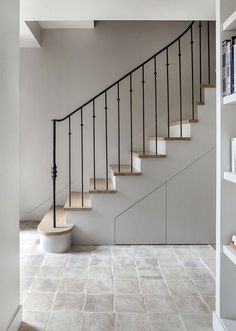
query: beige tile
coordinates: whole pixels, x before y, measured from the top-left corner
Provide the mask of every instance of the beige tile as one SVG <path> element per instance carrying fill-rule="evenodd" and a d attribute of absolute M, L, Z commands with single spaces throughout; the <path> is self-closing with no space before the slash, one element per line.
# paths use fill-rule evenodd
<path fill-rule="evenodd" d="M 157 261 L 158 260 L 154 257 L 155 258 L 147 258 L 137 257 L 135 258 L 136 266 L 139 267 L 152 267 L 157 268 L 159 267 Z"/>
<path fill-rule="evenodd" d="M 211 312 L 215 310 L 215 297 L 213 296 L 201 295 L 201 296 L 203 300 L 207 305 L 209 309 Z"/>
<path fill-rule="evenodd" d="M 63 313 L 60 311 L 55 311 L 50 314 L 50 317 L 47 324 L 46 331 L 73 331 L 80 330 L 81 320 L 81 313 L 77 311 L 63 311 Z"/>
<path fill-rule="evenodd" d="M 21 277 L 20 280 L 20 291 L 24 292 L 29 291 L 32 285 L 35 278 L 33 277 Z"/>
<path fill-rule="evenodd" d="M 145 308 L 143 296 L 139 295 L 116 295 L 115 298 L 115 311 L 118 312 L 127 312 L 144 313 L 146 312 L 146 308 Z"/>
<path fill-rule="evenodd" d="M 208 314 L 210 315 L 201 316 L 203 315 L 197 316 L 199 315 L 182 315 L 182 318 L 187 331 L 212 331 L 212 315 Z"/>
<path fill-rule="evenodd" d="M 87 290 L 86 288 L 87 293 L 91 294 L 108 293 L 112 293 L 113 291 L 113 287 L 112 278 L 108 278 L 104 279 L 89 279 L 87 283 Z"/>
<path fill-rule="evenodd" d="M 151 245 L 149 246 L 147 246 L 137 245 L 132 247 L 132 252 L 133 256 L 138 257 L 148 258 L 151 257 L 155 257 L 155 251 Z"/>
<path fill-rule="evenodd" d="M 177 310 L 176 306 L 172 297 L 170 296 L 164 296 L 150 295 L 146 295 L 145 297 L 144 295 L 145 304 L 146 302 L 147 311 L 151 313 L 165 313 L 163 314 L 172 313 L 178 313 Z"/>
<path fill-rule="evenodd" d="M 58 286 L 58 292 L 75 293 L 83 293 L 85 292 L 86 280 L 87 279 L 73 278 L 62 278 Z"/>
<path fill-rule="evenodd" d="M 116 267 L 134 267 L 136 266 L 135 261 L 133 257 L 127 256 L 129 257 L 114 257 L 113 262 L 113 266 Z"/>
<path fill-rule="evenodd" d="M 91 261 L 91 257 L 90 256 L 86 256 L 78 254 L 69 254 L 67 262 L 67 265 L 77 266 L 84 267 L 88 267 Z"/>
<path fill-rule="evenodd" d="M 44 257 L 45 256 L 41 254 L 39 255 L 29 255 L 25 256 L 25 258 L 21 260 L 22 265 L 28 265 L 39 266 L 43 263 Z"/>
<path fill-rule="evenodd" d="M 85 311 L 90 312 L 113 312 L 114 310 L 114 305 L 113 303 L 114 299 L 113 294 L 109 294 L 93 295 L 88 294 L 86 297 L 85 310 Z"/>
<path fill-rule="evenodd" d="M 35 278 L 33 285 L 31 289 L 31 291 L 36 292 L 34 291 L 41 292 L 56 292 L 58 284 L 58 280 L 56 279 L 50 278 L 46 278 L 42 277 L 44 278 Z"/>
<path fill-rule="evenodd" d="M 146 314 L 130 313 L 118 313 L 117 316 L 117 323 L 116 330 L 119 331 L 149 331 L 150 329 L 148 324 L 148 320 Z"/>
<path fill-rule="evenodd" d="M 48 311 L 51 309 L 53 302 L 55 294 L 54 293 L 38 292 L 29 292 L 25 300 L 23 308 L 26 310 L 31 311 Z"/>
<path fill-rule="evenodd" d="M 215 287 L 214 282 L 206 281 L 201 281 L 196 280 L 194 283 L 198 290 L 201 295 L 215 296 Z"/>
<path fill-rule="evenodd" d="M 119 278 L 136 279 L 137 277 L 137 273 L 135 267 L 115 266 L 113 270 L 114 279 L 115 278 Z"/>
<path fill-rule="evenodd" d="M 111 267 L 100 267 L 93 265 L 91 265 L 89 269 L 88 279 L 104 279 L 109 278 L 109 280 L 112 276 L 112 271 Z"/>
<path fill-rule="evenodd" d="M 68 255 L 66 254 L 53 254 L 46 256 L 43 262 L 44 265 L 57 266 L 64 266 L 66 264 L 68 257 Z"/>
<path fill-rule="evenodd" d="M 185 329 L 181 320 L 180 316 L 177 314 L 165 314 L 151 313 L 153 314 L 148 314 L 151 328 L 151 331 L 185 331 Z"/>
<path fill-rule="evenodd" d="M 72 265 L 72 264 L 70 265 L 66 265 L 65 269 L 64 270 L 63 277 L 66 278 L 75 278 L 86 279 L 88 276 L 88 267 L 81 266 L 77 265 Z"/>
<path fill-rule="evenodd" d="M 32 277 L 36 276 L 39 272 L 40 268 L 39 266 L 23 265 L 21 265 L 20 270 L 20 277 L 23 278 L 28 277 Z"/>
<path fill-rule="evenodd" d="M 55 299 L 53 307 L 54 312 L 55 311 L 66 311 L 64 310 L 71 311 L 81 311 L 83 307 L 84 303 L 84 298 L 85 298 L 84 294 L 66 293 L 57 293 Z"/>
<path fill-rule="evenodd" d="M 81 331 L 114 331 L 115 329 L 115 314 L 111 313 L 91 313 L 85 312 L 83 314 Z"/>
<path fill-rule="evenodd" d="M 46 324 L 49 316 L 49 312 L 35 311 L 27 311 L 23 310 L 23 314 L 22 319 L 23 321 L 20 331 L 29 331 L 34 330 L 41 331 L 45 330 Z"/>
<path fill-rule="evenodd" d="M 113 246 L 112 251 L 113 256 L 131 256 L 132 254 L 131 246 L 124 246 L 118 245 L 120 246 Z"/>
<path fill-rule="evenodd" d="M 201 269 L 205 268 L 205 266 L 201 258 L 197 257 L 184 257 L 180 259 L 182 260 L 181 261 L 184 267 L 184 268 L 189 269 Z"/>
<path fill-rule="evenodd" d="M 114 279 L 114 293 L 119 294 L 129 294 L 140 293 L 140 288 L 139 283 L 137 279 Z"/>
<path fill-rule="evenodd" d="M 38 273 L 38 277 L 55 278 L 60 278 L 62 275 L 63 271 L 63 267 L 59 266 L 54 266 L 42 265 Z"/>
<path fill-rule="evenodd" d="M 112 267 L 112 258 L 109 256 L 101 256 L 103 255 L 99 256 L 95 255 L 96 256 L 92 256 L 91 261 L 91 266 L 103 268 L 101 267 L 110 268 Z"/>
<path fill-rule="evenodd" d="M 206 314 L 206 315 L 210 313 L 210 312 L 207 306 L 200 297 L 195 296 L 197 297 L 191 296 L 193 297 L 174 297 L 175 302 L 177 306 L 178 310 L 180 314 L 192 314 L 197 315 Z"/>
<path fill-rule="evenodd" d="M 176 267 L 174 268 L 163 268 L 161 269 L 163 273 L 165 279 L 168 280 L 176 280 L 174 279 L 186 280 L 190 279 L 190 276 L 186 270 L 182 267 Z"/>
<path fill-rule="evenodd" d="M 198 295 L 198 291 L 191 280 L 181 280 L 177 279 L 175 280 L 169 280 L 167 281 L 167 285 L 170 291 L 173 296 L 194 296 Z"/>
<path fill-rule="evenodd" d="M 147 267 L 137 267 L 138 277 L 142 279 L 142 278 L 153 279 L 163 279 L 162 274 L 159 268 Z"/>
<path fill-rule="evenodd" d="M 172 257 L 159 256 L 157 260 L 161 268 L 172 268 L 181 267 L 182 265 L 181 260 L 177 257 L 170 256 Z"/>
<path fill-rule="evenodd" d="M 162 280 L 145 279 L 141 279 L 140 282 L 141 288 L 143 293 L 146 294 L 150 294 L 165 295 L 169 295 L 169 292 L 167 287 L 164 281 Z"/>

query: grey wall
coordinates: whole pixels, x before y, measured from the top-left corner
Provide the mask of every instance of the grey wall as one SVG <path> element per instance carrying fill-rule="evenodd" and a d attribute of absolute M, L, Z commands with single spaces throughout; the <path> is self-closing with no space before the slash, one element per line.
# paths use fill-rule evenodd
<path fill-rule="evenodd" d="M 5 331 L 16 313 L 20 303 L 19 294 L 19 202 L 18 169 L 19 165 L 18 158 L 18 152 L 19 134 L 18 125 L 19 93 L 19 10 L 19 4 L 17 0 L 3 0 L 0 4 L 0 38 L 1 42 L 0 61 L 0 110 L 1 114 L 0 129 L 0 184 L 1 188 L 0 195 L 0 202 L 1 206 L 0 211 L 0 259 L 1 263 L 0 272 L 0 330 Z"/>
<path fill-rule="evenodd" d="M 20 178 L 21 214 L 21 219 L 40 219 L 47 208 L 51 203 L 51 185 L 50 174 L 52 139 L 52 128 L 50 120 L 56 117 L 64 116 L 140 63 L 160 49 L 183 32 L 190 22 L 151 22 L 108 21 L 97 23 L 94 30 L 43 30 L 42 49 L 21 49 L 21 174 Z M 58 180 L 59 202 L 65 202 L 67 194 L 67 139 L 66 130 L 69 123 L 63 123 L 58 129 L 59 136 L 58 143 L 59 148 L 58 155 L 59 176 Z M 166 75 L 165 56 L 161 56 L 158 62 L 158 128 L 159 134 L 166 134 L 167 115 L 166 110 Z M 189 33 L 182 42 L 183 96 L 184 118 L 189 118 L 191 111 L 190 56 L 190 38 Z M 129 117 L 128 80 L 121 84 L 122 163 L 127 163 L 129 159 Z M 116 90 L 114 89 L 108 96 L 109 163 L 117 163 L 117 137 Z M 170 51 L 170 85 L 171 97 L 170 101 L 171 113 L 170 121 L 177 120 L 179 115 L 178 80 L 177 72 L 178 50 L 174 45 Z M 139 149 L 142 143 L 141 72 L 134 73 L 134 147 Z M 146 91 L 145 99 L 146 115 L 146 136 L 154 133 L 154 110 L 153 63 L 146 67 L 145 71 Z M 97 154 L 100 158 L 97 162 L 97 175 L 103 177 L 105 168 L 104 133 L 104 102 L 102 98 L 96 103 L 97 119 Z M 85 154 L 85 189 L 87 189 L 88 180 L 92 173 L 92 163 L 91 106 L 84 109 L 86 149 Z M 72 126 L 73 150 L 78 152 L 73 154 L 73 190 L 80 190 L 80 167 L 79 154 L 80 150 L 79 129 L 79 117 L 75 116 Z M 196 25 L 194 29 L 194 46 L 195 54 L 194 61 L 198 63 L 198 33 Z M 203 36 L 203 64 L 206 69 L 206 41 Z M 214 55 L 214 26 L 211 30 L 212 58 Z M 195 76 L 196 87 L 199 82 L 199 75 L 197 70 Z M 212 59 L 212 76 L 214 76 L 214 58 Z M 206 81 L 206 70 L 203 70 L 203 80 Z M 198 97 L 198 90 L 196 90 L 196 101 Z"/>

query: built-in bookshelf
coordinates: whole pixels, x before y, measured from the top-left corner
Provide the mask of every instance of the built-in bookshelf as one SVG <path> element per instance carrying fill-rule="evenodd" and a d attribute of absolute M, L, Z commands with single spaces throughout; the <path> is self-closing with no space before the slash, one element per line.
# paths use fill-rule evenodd
<path fill-rule="evenodd" d="M 233 94 L 226 96 L 223 98 L 223 104 L 236 104 L 236 93 L 233 93 Z"/>
<path fill-rule="evenodd" d="M 229 31 L 236 30 L 236 11 L 235 11 L 224 21 L 223 26 L 223 31 Z"/>
<path fill-rule="evenodd" d="M 231 182 L 236 183 L 236 172 L 224 172 L 224 179 Z"/>
<path fill-rule="evenodd" d="M 223 247 L 223 251 L 226 256 L 236 265 L 236 250 L 231 247 L 228 245 L 224 245 Z"/>
<path fill-rule="evenodd" d="M 223 57 L 225 51 L 223 43 L 226 39 L 232 41 L 232 37 L 236 35 L 236 0 L 216 0 L 217 10 L 216 38 L 217 42 L 216 48 L 217 50 L 217 65 L 216 69 L 217 75 L 217 199 L 216 222 L 217 233 L 216 238 L 216 308 L 213 317 L 213 325 L 214 331 L 236 331 L 236 310 L 235 306 L 236 290 L 236 250 L 229 245 L 232 240 L 232 235 L 236 234 L 236 174 L 232 169 L 231 144 L 231 138 L 236 137 L 236 95 L 234 87 L 227 96 L 223 84 L 224 78 L 225 80 Z"/>

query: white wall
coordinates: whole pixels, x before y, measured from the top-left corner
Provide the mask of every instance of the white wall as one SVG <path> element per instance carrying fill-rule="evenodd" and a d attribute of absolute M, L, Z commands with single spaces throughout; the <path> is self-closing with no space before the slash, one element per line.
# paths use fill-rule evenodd
<path fill-rule="evenodd" d="M 98 22 L 94 30 L 44 30 L 42 37 L 42 49 L 21 49 L 21 186 L 21 219 L 40 219 L 51 203 L 51 186 L 50 173 L 52 142 L 52 131 L 51 118 L 64 116 L 89 99 L 167 44 L 183 32 L 190 22 L 146 22 L 112 21 L 114 22 Z M 66 131 L 60 131 L 67 129 L 68 122 L 60 125 L 59 132 L 60 137 L 58 164 L 58 190 L 62 193 L 59 197 L 59 202 L 63 203 L 67 198 L 67 138 Z M 183 95 L 184 117 L 188 119 L 191 113 L 190 56 L 189 34 L 183 40 L 182 48 L 184 54 L 182 58 L 183 82 Z M 129 129 L 128 82 L 121 83 L 122 162 L 129 163 Z M 165 57 L 161 56 L 158 65 L 159 80 L 158 84 L 159 94 L 158 108 L 159 134 L 164 134 L 166 127 L 166 74 Z M 178 119 L 179 111 L 177 64 L 178 54 L 177 49 L 175 45 L 170 52 L 170 61 L 171 121 Z M 109 116 L 109 163 L 117 163 L 116 151 L 117 147 L 117 124 L 115 89 L 108 96 Z M 141 131 L 141 72 L 134 74 L 134 147 L 140 149 L 142 140 Z M 104 106 L 102 98 L 97 104 L 97 152 L 100 156 L 97 162 L 97 175 L 104 177 L 104 162 L 105 158 L 104 143 Z M 149 64 L 146 70 L 146 136 L 154 134 L 153 125 L 154 112 L 153 83 L 153 64 Z M 85 157 L 85 189 L 87 189 L 88 179 L 92 175 L 91 148 L 92 144 L 91 125 L 91 106 L 84 110 L 86 148 Z M 80 165 L 79 160 L 80 145 L 79 134 L 79 119 L 77 115 L 72 126 L 73 149 L 78 153 L 73 155 L 73 178 L 76 182 L 73 186 L 73 190 L 79 190 Z M 198 33 L 197 25 L 194 29 L 194 37 L 195 61 L 198 62 Z M 203 61 L 206 68 L 206 41 L 203 37 Z M 212 55 L 214 55 L 214 35 L 211 40 L 212 44 Z M 195 84 L 199 83 L 197 70 L 195 76 Z M 212 63 L 212 78 L 214 75 L 214 57 Z M 202 79 L 206 82 L 206 69 Z M 198 95 L 198 89 L 195 96 L 197 101 Z"/>
<path fill-rule="evenodd" d="M 19 229 L 18 180 L 19 180 L 18 171 L 19 164 L 18 159 L 18 152 L 19 134 L 18 125 L 19 93 L 19 21 L 19 4 L 17 0 L 3 0 L 0 4 L 0 38 L 1 42 L 0 61 L 0 111 L 1 115 L 0 128 L 0 188 L 0 202 L 1 206 L 0 211 L 0 261 L 1 265 L 0 272 L 0 330 L 5 331 L 9 325 L 19 307 Z"/>

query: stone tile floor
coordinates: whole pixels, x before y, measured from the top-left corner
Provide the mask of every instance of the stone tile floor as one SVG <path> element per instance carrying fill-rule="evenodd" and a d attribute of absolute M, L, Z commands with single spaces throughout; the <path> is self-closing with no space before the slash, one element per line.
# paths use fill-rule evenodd
<path fill-rule="evenodd" d="M 26 222 L 21 224 L 20 241 L 21 265 L 21 301 L 23 305 L 23 322 L 19 330 L 24 331 L 42 330 L 51 331 L 147 331 L 205 331 L 212 330 L 211 326 L 212 312 L 215 302 L 215 250 L 210 246 L 160 246 L 156 245 L 120 246 L 74 246 L 67 254 L 44 254 L 40 252 L 38 247 L 39 239 L 36 229 L 36 223 Z"/>

